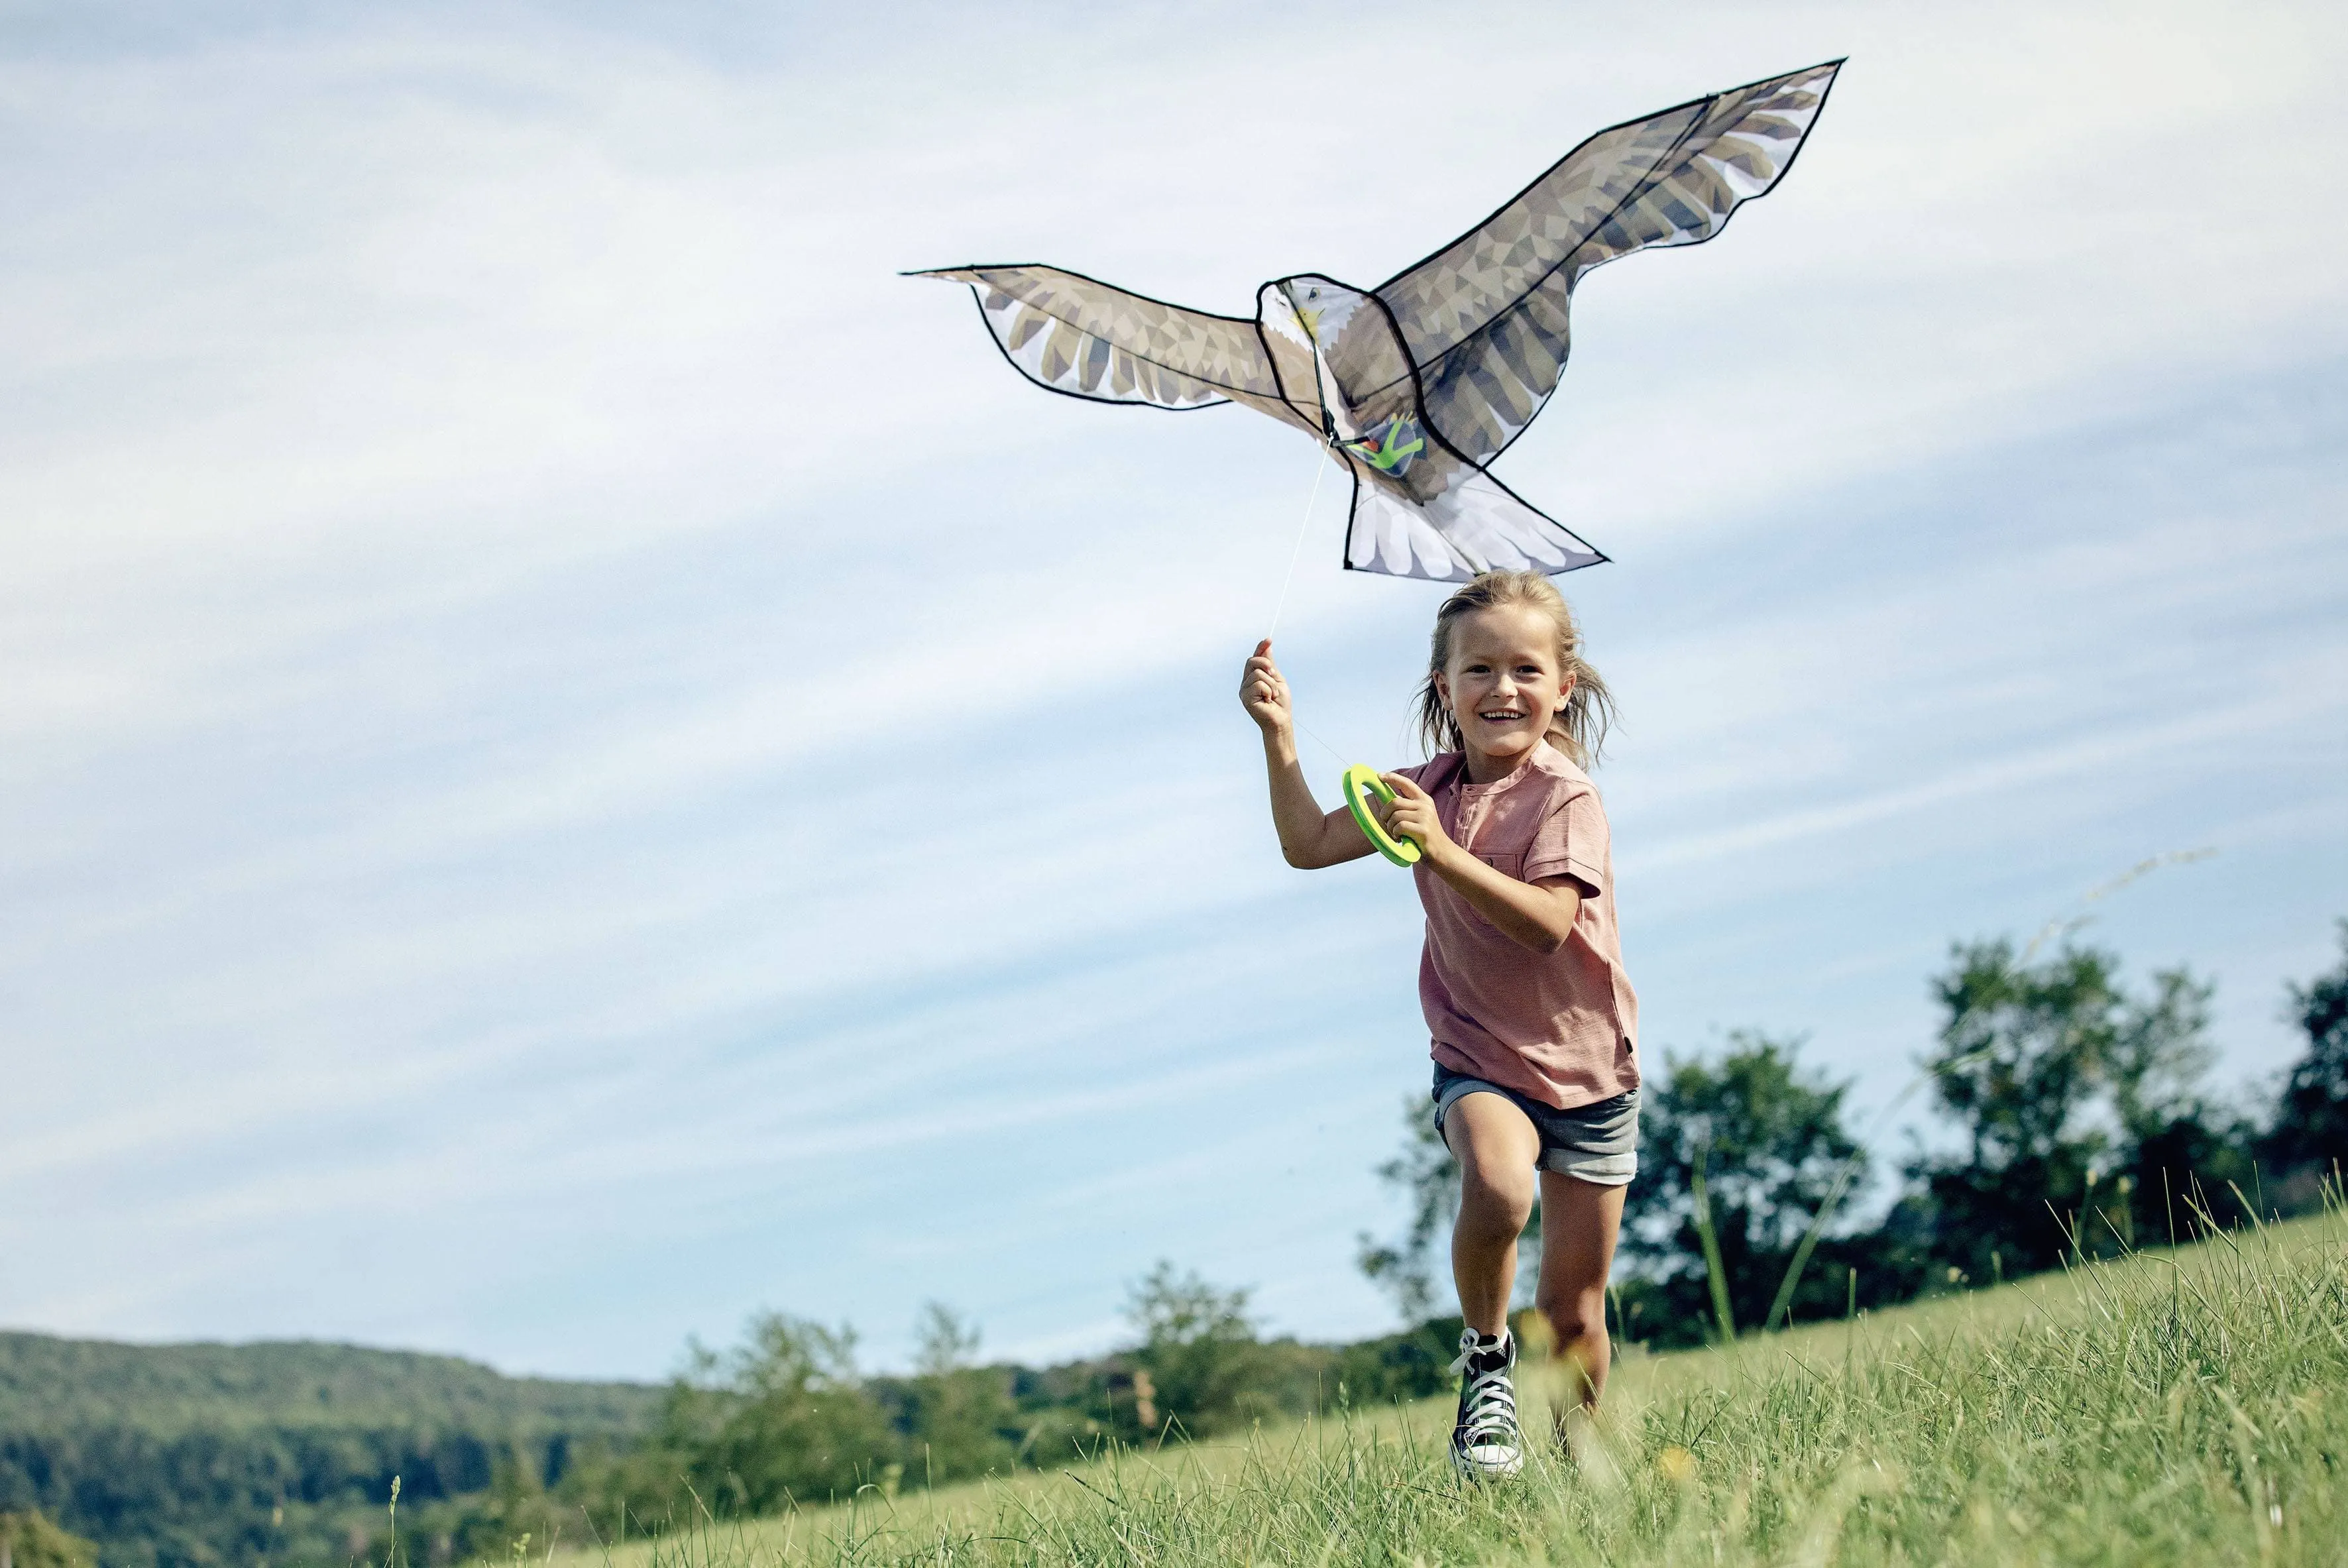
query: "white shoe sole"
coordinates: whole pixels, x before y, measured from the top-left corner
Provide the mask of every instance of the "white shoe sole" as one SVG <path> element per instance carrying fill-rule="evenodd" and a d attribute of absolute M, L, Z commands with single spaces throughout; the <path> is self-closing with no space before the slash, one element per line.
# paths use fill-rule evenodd
<path fill-rule="evenodd" d="M 1479 1444 L 1464 1449 L 1456 1448 L 1451 1451 L 1455 1471 L 1464 1479 L 1478 1482 L 1514 1479 L 1522 1470 L 1524 1460 L 1521 1449 Z"/>

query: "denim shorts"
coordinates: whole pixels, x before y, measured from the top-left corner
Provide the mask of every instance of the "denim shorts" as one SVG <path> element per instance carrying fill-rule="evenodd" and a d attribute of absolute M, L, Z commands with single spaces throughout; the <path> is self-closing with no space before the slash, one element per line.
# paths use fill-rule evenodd
<path fill-rule="evenodd" d="M 1637 1174 L 1638 1090 L 1633 1088 L 1615 1097 L 1570 1109 L 1560 1110 L 1514 1090 L 1437 1065 L 1434 1071 L 1435 1129 L 1441 1137 L 1445 1114 L 1462 1097 L 1479 1092 L 1501 1095 L 1524 1112 L 1540 1135 L 1539 1168 L 1601 1186 L 1626 1186 Z"/>

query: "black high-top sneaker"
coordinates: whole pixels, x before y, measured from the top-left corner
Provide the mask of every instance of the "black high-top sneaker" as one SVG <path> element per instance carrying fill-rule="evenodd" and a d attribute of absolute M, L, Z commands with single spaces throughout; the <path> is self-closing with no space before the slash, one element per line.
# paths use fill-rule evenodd
<path fill-rule="evenodd" d="M 1459 1355 L 1449 1369 L 1463 1376 L 1458 1411 L 1451 1443 L 1453 1467 L 1463 1478 L 1480 1481 L 1512 1478 L 1521 1471 L 1523 1458 L 1512 1380 L 1518 1346 L 1507 1329 L 1497 1339 L 1481 1336 L 1471 1328 L 1462 1331 Z"/>

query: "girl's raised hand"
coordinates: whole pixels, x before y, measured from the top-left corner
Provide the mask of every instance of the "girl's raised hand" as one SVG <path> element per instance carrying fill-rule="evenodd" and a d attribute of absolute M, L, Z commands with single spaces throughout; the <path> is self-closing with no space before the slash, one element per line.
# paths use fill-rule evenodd
<path fill-rule="evenodd" d="M 1277 737 L 1290 732 L 1293 723 L 1287 684 L 1277 669 L 1270 654 L 1271 643 L 1268 639 L 1260 642 L 1245 666 L 1240 694 L 1242 705 L 1267 737 Z"/>
<path fill-rule="evenodd" d="M 1441 825 L 1433 798 L 1409 778 L 1398 773 L 1387 773 L 1382 776 L 1396 795 L 1392 801 L 1373 800 L 1373 808 L 1382 824 L 1392 836 L 1415 840 L 1431 862 L 1437 858 L 1438 852 L 1453 847 Z"/>

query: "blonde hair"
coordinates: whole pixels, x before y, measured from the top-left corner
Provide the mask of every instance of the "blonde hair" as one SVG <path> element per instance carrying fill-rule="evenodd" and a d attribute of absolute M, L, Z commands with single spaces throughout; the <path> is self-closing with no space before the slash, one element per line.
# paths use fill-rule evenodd
<path fill-rule="evenodd" d="M 1545 738 L 1581 768 L 1596 766 L 1608 731 L 1617 720 L 1616 706 L 1603 680 L 1581 655 L 1581 636 L 1570 607 L 1550 578 L 1530 571 L 1493 571 L 1481 573 L 1452 594 L 1439 608 L 1431 638 L 1429 669 L 1416 697 L 1416 720 L 1420 739 L 1428 751 L 1464 750 L 1464 737 L 1438 691 L 1436 677 L 1447 667 L 1453 626 L 1465 615 L 1482 609 L 1518 605 L 1542 613 L 1555 627 L 1560 676 L 1573 682 L 1565 710 L 1551 717 Z"/>

